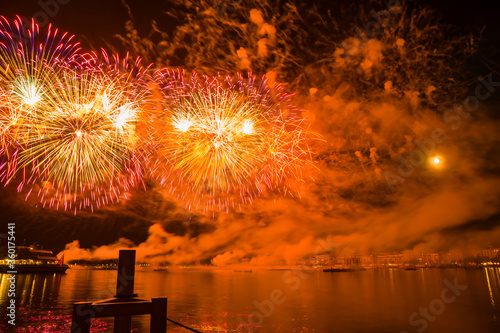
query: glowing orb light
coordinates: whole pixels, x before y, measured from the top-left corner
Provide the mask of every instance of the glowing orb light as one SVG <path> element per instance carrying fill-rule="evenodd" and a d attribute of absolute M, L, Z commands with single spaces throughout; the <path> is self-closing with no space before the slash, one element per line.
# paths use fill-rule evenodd
<path fill-rule="evenodd" d="M 435 168 L 440 168 L 442 167 L 444 162 L 442 156 L 432 156 L 430 159 L 430 164 Z"/>

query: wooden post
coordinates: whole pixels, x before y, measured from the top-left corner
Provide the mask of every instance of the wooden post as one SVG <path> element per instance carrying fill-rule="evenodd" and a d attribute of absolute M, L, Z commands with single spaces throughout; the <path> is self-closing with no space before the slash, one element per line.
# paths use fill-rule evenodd
<path fill-rule="evenodd" d="M 119 250 L 119 256 L 118 271 L 116 293 L 115 297 L 108 299 L 95 302 L 79 302 L 74 304 L 71 329 L 71 333 L 90 333 L 91 319 L 98 317 L 104 317 L 115 316 L 113 333 L 128 333 L 131 331 L 132 315 L 151 314 L 151 333 L 165 333 L 167 328 L 167 297 L 154 298 L 150 301 L 137 298 L 137 294 L 134 293 L 135 255 L 135 250 Z"/>
<path fill-rule="evenodd" d="M 134 292 L 135 259 L 136 251 L 134 250 L 119 250 L 118 274 L 117 279 L 116 293 L 115 297 L 121 299 L 137 296 Z M 129 333 L 131 330 L 131 325 L 132 319 L 130 315 L 125 315 L 123 316 L 116 316 L 114 322 L 114 333 Z"/>
<path fill-rule="evenodd" d="M 167 330 L 167 297 L 161 297 L 159 298 L 152 298 L 152 305 L 151 320 L 150 333 L 165 333 Z"/>
<path fill-rule="evenodd" d="M 118 271 L 116 291 L 116 298 L 128 298 L 138 296 L 134 292 L 134 286 L 135 264 L 135 257 L 136 253 L 135 250 L 120 250 L 119 253 Z"/>
<path fill-rule="evenodd" d="M 114 333 L 130 333 L 132 328 L 132 317 L 128 315 L 127 316 L 123 315 L 121 316 L 115 316 L 113 330 Z"/>
<path fill-rule="evenodd" d="M 90 333 L 90 329 L 92 316 L 92 302 L 79 302 L 74 304 L 73 309 L 72 322 L 71 329 L 71 333 Z"/>

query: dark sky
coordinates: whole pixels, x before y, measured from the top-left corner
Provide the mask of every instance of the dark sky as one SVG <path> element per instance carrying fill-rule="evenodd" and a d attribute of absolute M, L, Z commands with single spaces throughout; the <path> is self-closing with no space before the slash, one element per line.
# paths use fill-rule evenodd
<path fill-rule="evenodd" d="M 86 38 L 99 46 L 103 45 L 102 40 L 113 41 L 114 34 L 125 34 L 124 26 L 128 18 L 127 9 L 122 5 L 120 0 L 58 0 L 64 4 L 60 4 L 55 0 L 36 0 L 8 1 L 2 0 L 0 13 L 8 18 L 12 18 L 16 15 L 28 18 L 35 17 L 40 20 L 44 20 L 44 12 L 48 14 L 53 25 L 61 29 L 77 35 L 84 35 Z M 130 0 L 126 2 L 131 6 L 138 27 L 145 27 L 145 32 L 149 27 L 152 19 L 159 20 L 166 17 L 161 13 L 167 8 L 166 1 L 146 1 Z M 53 5 L 57 2 L 57 7 Z"/>
<path fill-rule="evenodd" d="M 127 12 L 120 0 L 58 0 L 64 4 L 60 4 L 55 0 L 33 0 L 11 1 L 1 0 L 0 14 L 12 18 L 16 15 L 29 18 L 38 14 L 38 17 L 43 18 L 39 13 L 47 12 L 51 22 L 58 27 L 73 34 L 84 35 L 93 42 L 101 46 L 103 38 L 110 42 L 115 34 L 121 34 L 125 32 L 124 25 L 128 18 Z M 409 0 L 409 5 L 428 5 L 435 8 L 448 22 L 464 28 L 488 26 L 485 32 L 486 38 L 492 39 L 499 35 L 498 13 L 495 8 L 496 1 L 463 1 L 445 0 L 441 1 L 423 0 Z M 162 13 L 170 7 L 168 0 L 128 0 L 126 2 L 130 5 L 136 21 L 136 26 L 144 32 L 149 30 L 151 20 L 156 20 L 162 28 L 168 28 L 172 23 L 172 19 Z M 325 8 L 331 8 L 334 12 L 346 3 L 353 4 L 349 1 L 318 0 L 314 2 L 322 3 Z M 52 4 L 57 3 L 57 8 Z"/>

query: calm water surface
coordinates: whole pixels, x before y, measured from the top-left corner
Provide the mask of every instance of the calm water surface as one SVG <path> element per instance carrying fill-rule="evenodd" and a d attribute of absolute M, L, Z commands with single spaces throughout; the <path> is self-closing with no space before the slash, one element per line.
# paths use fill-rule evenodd
<path fill-rule="evenodd" d="M 476 270 L 452 269 L 421 269 L 414 271 L 391 269 L 370 270 L 357 272 L 327 273 L 320 271 L 272 271 L 234 272 L 230 270 L 179 269 L 164 271 L 136 271 L 135 290 L 141 298 L 168 296 L 168 317 L 205 332 L 382 332 L 407 333 L 416 332 L 443 333 L 500 332 L 500 268 L 486 268 Z M 7 303 L 7 284 L 6 275 L 0 275 L 0 280 L 2 322 L 0 332 L 61 332 L 69 329 L 72 304 L 76 301 L 95 300 L 113 297 L 116 285 L 116 271 L 81 269 L 71 269 L 64 275 L 25 274 L 17 276 L 17 326 L 15 330 L 6 325 L 5 310 Z M 149 332 L 149 316 L 134 317 L 133 325 L 136 332 Z M 112 331 L 112 320 L 93 320 L 93 330 L 101 332 Z M 168 332 L 188 332 L 169 324 Z M 449 290 L 454 283 L 460 285 L 458 290 Z M 430 308 L 427 313 L 419 311 Z"/>

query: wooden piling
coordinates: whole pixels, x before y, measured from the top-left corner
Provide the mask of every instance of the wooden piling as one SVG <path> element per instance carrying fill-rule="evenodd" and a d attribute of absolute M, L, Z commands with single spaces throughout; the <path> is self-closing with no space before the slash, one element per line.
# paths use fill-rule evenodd
<path fill-rule="evenodd" d="M 138 296 L 134 294 L 135 265 L 135 260 L 136 250 L 119 250 L 118 272 L 116 289 L 116 293 L 115 297 L 121 299 L 125 299 Z M 130 315 L 117 315 L 114 320 L 114 333 L 126 332 L 130 332 L 132 328 L 131 326 L 132 318 Z"/>
<path fill-rule="evenodd" d="M 119 253 L 118 272 L 116 289 L 116 293 L 115 297 L 120 298 L 128 298 L 138 296 L 134 292 L 135 265 L 136 250 L 120 250 Z"/>
<path fill-rule="evenodd" d="M 150 301 L 137 298 L 137 294 L 134 294 L 135 256 L 135 250 L 120 250 L 119 255 L 118 274 L 117 278 L 116 293 L 114 298 L 93 302 L 79 302 L 74 304 L 71 329 L 71 333 L 89 333 L 92 318 L 115 316 L 113 333 L 127 333 L 131 332 L 131 315 L 151 314 L 151 333 L 165 333 L 167 328 L 167 298 L 164 297 L 154 298 Z"/>
<path fill-rule="evenodd" d="M 152 298 L 152 305 L 150 333 L 165 333 L 167 329 L 167 298 Z"/>
<path fill-rule="evenodd" d="M 73 309 L 71 331 L 71 333 L 89 333 L 91 324 L 92 314 L 92 302 L 78 302 L 74 304 Z"/>

